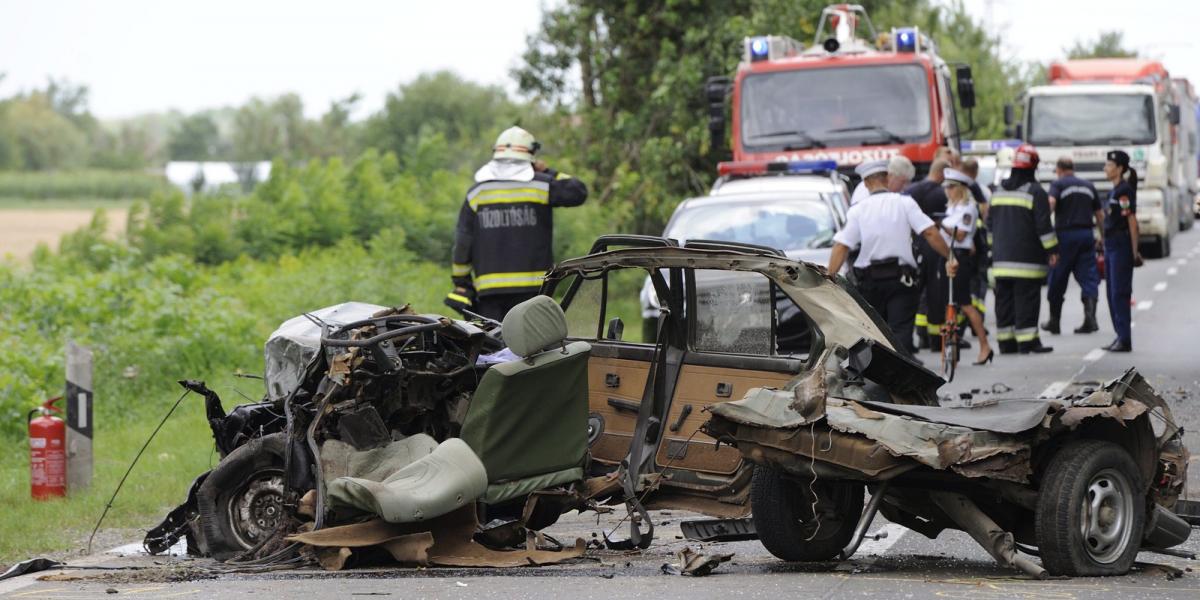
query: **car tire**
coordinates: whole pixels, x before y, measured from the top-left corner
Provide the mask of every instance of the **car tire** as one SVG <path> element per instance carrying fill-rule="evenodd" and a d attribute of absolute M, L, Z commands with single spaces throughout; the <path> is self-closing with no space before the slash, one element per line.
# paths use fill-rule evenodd
<path fill-rule="evenodd" d="M 285 513 L 284 460 L 286 449 L 286 436 L 281 433 L 254 439 L 232 451 L 214 468 L 197 492 L 197 505 L 199 513 L 199 546 L 203 553 L 219 560 L 225 560 L 241 554 L 272 534 Z"/>
<path fill-rule="evenodd" d="M 1145 520 L 1145 499 L 1137 465 L 1125 449 L 1113 443 L 1099 440 L 1078 440 L 1063 446 L 1052 458 L 1041 480 L 1035 514 L 1035 534 L 1043 565 L 1050 574 L 1066 576 L 1100 576 L 1123 575 L 1129 571 L 1140 548 Z"/>
<path fill-rule="evenodd" d="M 785 561 L 808 562 L 834 559 L 849 543 L 863 510 L 864 488 L 862 483 L 820 480 L 811 485 L 817 494 L 819 519 L 812 519 L 812 500 L 809 490 L 809 483 L 785 476 L 782 472 L 768 467 L 755 466 L 750 493 L 753 521 L 761 543 L 774 556 Z"/>

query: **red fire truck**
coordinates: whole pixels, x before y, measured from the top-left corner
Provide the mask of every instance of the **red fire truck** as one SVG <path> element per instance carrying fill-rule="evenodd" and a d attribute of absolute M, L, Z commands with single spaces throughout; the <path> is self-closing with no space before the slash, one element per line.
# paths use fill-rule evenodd
<path fill-rule="evenodd" d="M 956 104 L 967 110 L 968 130 L 975 99 L 970 67 L 962 64 L 953 69 L 938 55 L 935 43 L 915 27 L 896 28 L 883 34 L 876 31 L 862 6 L 839 4 L 825 7 L 812 48 L 788 37 L 771 35 L 744 39 L 744 57 L 732 81 L 727 77 L 710 78 L 706 85 L 712 140 L 724 140 L 726 98 L 732 95 L 732 155 L 737 166 L 767 161 L 834 160 L 844 172 L 862 162 L 902 154 L 913 161 L 922 177 L 940 146 L 959 148 L 960 132 Z M 732 171 L 737 167 L 725 162 L 721 171 Z M 956 80 L 956 90 L 951 87 L 952 75 Z M 860 30 L 870 37 L 859 38 Z"/>

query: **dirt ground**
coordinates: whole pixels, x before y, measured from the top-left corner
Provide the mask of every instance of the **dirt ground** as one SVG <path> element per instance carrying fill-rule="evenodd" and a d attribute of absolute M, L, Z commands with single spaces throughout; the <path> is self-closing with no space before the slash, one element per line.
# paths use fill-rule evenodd
<path fill-rule="evenodd" d="M 31 255 L 39 242 L 45 242 L 53 249 L 57 249 L 58 241 L 63 234 L 73 231 L 89 223 L 93 214 L 93 209 L 42 209 L 0 208 L 0 258 L 10 256 L 19 261 L 24 261 Z M 127 212 L 126 208 L 106 208 L 109 225 L 109 233 L 115 236 L 124 231 Z"/>

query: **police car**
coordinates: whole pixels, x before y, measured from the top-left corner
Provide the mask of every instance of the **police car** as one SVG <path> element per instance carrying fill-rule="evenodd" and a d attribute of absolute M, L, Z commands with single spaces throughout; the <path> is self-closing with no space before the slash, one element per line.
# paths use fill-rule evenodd
<path fill-rule="evenodd" d="M 844 227 L 849 206 L 849 194 L 844 176 L 838 174 L 836 161 L 804 161 L 782 162 L 748 161 L 720 163 L 719 176 L 708 196 L 687 199 L 678 205 L 666 227 L 663 236 L 683 243 L 693 240 L 721 241 L 755 245 L 777 250 L 788 258 L 828 266 L 835 233 Z M 644 319 L 657 320 L 659 307 L 648 279 L 641 296 Z"/>

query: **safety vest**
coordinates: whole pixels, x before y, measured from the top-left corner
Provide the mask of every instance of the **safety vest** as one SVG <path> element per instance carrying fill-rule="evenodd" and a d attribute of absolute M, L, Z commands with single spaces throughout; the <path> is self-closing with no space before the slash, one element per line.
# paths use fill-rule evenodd
<path fill-rule="evenodd" d="M 988 238 L 992 253 L 992 277 L 1000 278 L 1044 279 L 1048 271 L 1048 253 L 1057 247 L 1057 238 L 1051 224 L 1048 197 L 1043 188 L 1035 182 L 1028 182 L 1012 190 L 1004 189 L 997 190 L 991 198 L 988 219 Z"/>

